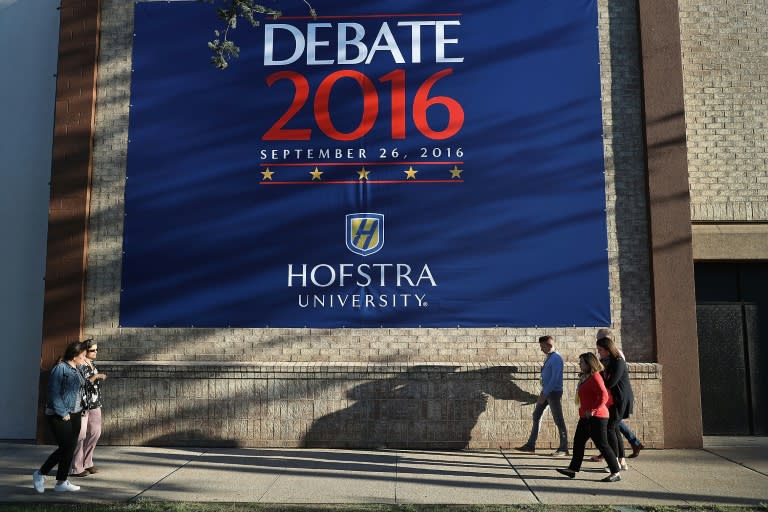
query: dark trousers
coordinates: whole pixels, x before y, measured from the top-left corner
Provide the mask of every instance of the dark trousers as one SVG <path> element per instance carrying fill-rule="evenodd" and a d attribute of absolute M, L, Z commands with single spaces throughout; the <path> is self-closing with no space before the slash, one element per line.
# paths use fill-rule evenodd
<path fill-rule="evenodd" d="M 608 435 L 608 442 L 611 448 L 618 459 L 622 459 L 625 457 L 624 444 L 620 430 L 621 418 L 615 406 L 609 406 L 609 418 L 607 427 Z"/>
<path fill-rule="evenodd" d="M 81 426 L 82 413 L 71 413 L 69 421 L 65 421 L 56 415 L 46 415 L 47 422 L 56 441 L 58 448 L 52 453 L 41 467 L 39 471 L 41 475 L 46 475 L 51 471 L 54 466 L 58 465 L 56 476 L 56 481 L 62 481 L 67 480 L 79 434 Z"/>
<path fill-rule="evenodd" d="M 607 431 L 608 419 L 604 418 L 591 417 L 589 418 L 580 418 L 577 427 L 574 437 L 573 446 L 572 459 L 569 465 L 570 469 L 577 472 L 580 471 L 584 455 L 585 447 L 587 440 L 591 438 L 593 442 L 603 456 L 609 467 L 612 473 L 618 473 L 620 469 L 616 456 L 608 444 Z"/>

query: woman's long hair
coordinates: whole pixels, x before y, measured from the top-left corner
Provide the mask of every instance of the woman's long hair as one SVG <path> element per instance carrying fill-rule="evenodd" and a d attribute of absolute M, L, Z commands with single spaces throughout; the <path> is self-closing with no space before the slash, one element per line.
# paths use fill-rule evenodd
<path fill-rule="evenodd" d="M 74 360 L 76 357 L 87 349 L 85 343 L 76 341 L 68 344 L 58 362 L 66 362 Z"/>
<path fill-rule="evenodd" d="M 594 353 L 588 352 L 580 355 L 579 359 L 584 361 L 589 368 L 588 375 L 593 375 L 603 370 L 603 366 L 595 355 Z"/>
<path fill-rule="evenodd" d="M 606 350 L 610 353 L 613 358 L 617 359 L 621 358 L 621 354 L 619 350 L 614 341 L 610 338 L 604 337 L 596 341 L 596 345 Z"/>

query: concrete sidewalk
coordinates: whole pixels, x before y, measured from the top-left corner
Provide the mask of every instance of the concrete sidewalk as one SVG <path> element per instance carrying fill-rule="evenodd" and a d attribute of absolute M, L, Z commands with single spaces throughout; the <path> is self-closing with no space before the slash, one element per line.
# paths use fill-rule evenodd
<path fill-rule="evenodd" d="M 557 474 L 553 468 L 567 466 L 567 459 L 502 450 L 483 452 L 446 452 L 383 450 L 168 448 L 102 446 L 97 448 L 99 474 L 71 480 L 83 488 L 77 493 L 54 493 L 55 474 L 49 477 L 45 494 L 38 494 L 31 486 L 31 476 L 54 447 L 0 441 L 0 502 L 129 502 L 139 500 L 284 503 L 493 504 L 676 504 L 753 505 L 768 502 L 768 438 L 729 438 L 709 437 L 703 450 L 644 450 L 638 458 L 629 460 L 630 470 L 622 472 L 623 481 L 611 484 L 598 482 L 605 475 L 602 464 L 587 462 L 574 481 Z"/>

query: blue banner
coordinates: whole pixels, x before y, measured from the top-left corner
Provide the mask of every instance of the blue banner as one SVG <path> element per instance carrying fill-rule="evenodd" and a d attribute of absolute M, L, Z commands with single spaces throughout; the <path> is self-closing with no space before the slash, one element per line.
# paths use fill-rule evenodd
<path fill-rule="evenodd" d="M 311 2 L 320 16 L 311 19 L 303 2 L 280 1 L 284 15 L 253 29 L 245 22 L 229 33 L 243 51 L 224 72 L 213 68 L 206 43 L 220 23 L 210 5 L 196 2 L 141 2 L 136 4 L 129 135 L 120 324 L 125 327 L 379 327 L 594 326 L 610 324 L 604 169 L 596 2 L 592 0 L 510 0 L 502 2 L 415 1 Z"/>

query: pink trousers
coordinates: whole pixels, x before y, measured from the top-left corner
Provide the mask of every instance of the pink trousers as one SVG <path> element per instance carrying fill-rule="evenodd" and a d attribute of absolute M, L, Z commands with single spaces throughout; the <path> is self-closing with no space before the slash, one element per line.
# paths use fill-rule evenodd
<path fill-rule="evenodd" d="M 72 474 L 82 473 L 86 468 L 90 468 L 94 466 L 93 459 L 93 453 L 102 432 L 102 412 L 101 408 L 89 410 L 83 417 L 70 472 Z"/>

